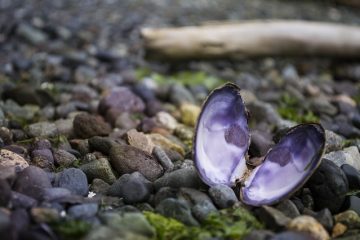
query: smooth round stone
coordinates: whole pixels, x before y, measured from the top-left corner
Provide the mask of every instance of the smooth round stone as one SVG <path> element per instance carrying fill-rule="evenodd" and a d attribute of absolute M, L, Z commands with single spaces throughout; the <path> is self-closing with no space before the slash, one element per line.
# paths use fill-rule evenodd
<path fill-rule="evenodd" d="M 341 168 L 345 174 L 347 178 L 349 185 L 349 189 L 354 189 L 352 190 L 360 189 L 360 171 L 359 171 L 352 166 L 348 164 L 343 164 L 341 167 Z"/>
<path fill-rule="evenodd" d="M 233 190 L 229 187 L 225 185 L 217 185 L 209 188 L 209 194 L 215 204 L 221 209 L 230 207 L 234 205 L 238 200 Z"/>
<path fill-rule="evenodd" d="M 105 136 L 110 134 L 112 130 L 109 124 L 104 121 L 100 116 L 95 116 L 85 113 L 81 113 L 83 114 L 78 114 L 74 119 L 73 124 L 74 134 L 80 138 L 86 139 L 95 136 Z"/>
<path fill-rule="evenodd" d="M 168 198 L 176 198 L 177 196 L 178 189 L 173 188 L 169 187 L 161 187 L 156 193 L 154 197 L 154 205 L 156 206 L 162 201 Z"/>
<path fill-rule="evenodd" d="M 257 131 L 251 131 L 250 136 L 251 134 L 251 141 L 249 149 L 249 154 L 254 157 L 257 157 L 264 156 L 268 151 L 274 143 L 273 142 L 271 138 L 271 135 L 265 132 L 261 132 L 256 130 Z"/>
<path fill-rule="evenodd" d="M 64 197 L 70 196 L 71 194 L 70 190 L 69 190 L 65 188 L 60 188 L 54 187 L 56 188 L 46 188 L 42 190 L 42 200 L 48 202 L 55 201 Z"/>
<path fill-rule="evenodd" d="M 19 173 L 17 178 L 14 184 L 13 189 L 16 191 L 37 199 L 39 199 L 40 195 L 41 189 L 46 188 L 51 188 L 52 186 L 49 178 L 47 173 L 43 170 L 40 168 L 33 166 L 29 166 L 21 172 Z"/>
<path fill-rule="evenodd" d="M 171 198 L 167 198 L 161 202 L 156 206 L 156 211 L 164 216 L 176 219 L 181 222 L 182 222 L 187 225 L 192 226 L 198 226 L 199 224 L 194 218 L 191 213 L 191 211 L 188 205 L 182 201 L 175 199 Z"/>
<path fill-rule="evenodd" d="M 76 156 L 75 156 L 69 152 L 65 150 L 59 149 L 57 149 L 53 151 L 54 160 L 55 162 L 58 166 L 67 167 L 72 165 L 73 162 L 77 160 Z"/>
<path fill-rule="evenodd" d="M 12 191 L 11 199 L 12 207 L 15 209 L 27 209 L 36 206 L 38 202 L 37 201 L 36 199 L 28 196 L 24 194 L 18 192 Z"/>
<path fill-rule="evenodd" d="M 183 86 L 179 84 L 174 84 L 170 87 L 169 92 L 169 97 L 170 102 L 171 102 L 178 106 L 184 103 L 194 103 L 195 101 L 195 100 L 192 94 L 188 89 Z"/>
<path fill-rule="evenodd" d="M 74 194 L 85 196 L 88 194 L 88 183 L 87 178 L 85 174 L 82 170 L 75 168 L 69 168 L 60 173 L 57 182 L 58 187 L 65 188 L 69 190 Z"/>
<path fill-rule="evenodd" d="M 76 219 L 88 219 L 95 216 L 98 210 L 98 204 L 96 203 L 87 203 L 85 204 L 75 205 L 69 208 L 68 211 L 69 216 L 70 216 Z"/>
<path fill-rule="evenodd" d="M 101 179 L 95 178 L 92 182 L 90 186 L 89 190 L 98 194 L 103 194 L 105 195 L 108 191 L 110 187 L 110 185 L 108 183 Z"/>
<path fill-rule="evenodd" d="M 0 234 L 2 237 L 2 239 L 11 239 L 9 234 L 11 226 L 11 222 L 9 214 L 4 211 L 5 210 L 0 209 Z"/>
<path fill-rule="evenodd" d="M 282 201 L 275 207 L 279 210 L 286 215 L 286 216 L 290 218 L 294 218 L 300 215 L 300 213 L 295 204 L 290 200 L 287 199 Z"/>
<path fill-rule="evenodd" d="M 55 124 L 54 123 L 46 122 L 40 122 L 36 123 L 29 125 L 27 131 L 30 137 L 42 137 L 51 138 L 56 136 L 57 134 L 58 136 L 58 130 Z"/>
<path fill-rule="evenodd" d="M 319 167 L 310 179 L 307 184 L 311 191 L 312 195 L 314 199 L 316 208 L 319 209 L 327 208 L 333 213 L 337 213 L 341 208 L 345 199 L 345 196 L 349 190 L 348 186 L 348 182 L 346 177 L 343 171 L 334 163 L 326 159 L 323 159 Z"/>
<path fill-rule="evenodd" d="M 148 180 L 139 172 L 135 172 L 131 174 L 124 174 L 112 185 L 108 191 L 108 194 L 112 196 L 117 196 L 123 198 L 125 203 L 131 204 L 136 203 L 143 202 L 149 199 L 151 193 L 153 188 L 152 183 Z"/>
<path fill-rule="evenodd" d="M 115 182 L 116 181 L 116 177 L 114 172 L 107 158 L 101 158 L 100 159 L 96 159 L 88 163 L 81 165 L 80 168 L 86 175 L 90 183 L 93 179 L 94 179 L 98 178 L 104 181 L 109 184 L 111 184 Z"/>
<path fill-rule="evenodd" d="M 317 239 L 328 239 L 330 238 L 328 233 L 321 224 L 312 217 L 303 215 L 298 217 L 297 217 L 290 221 L 287 227 L 290 230 L 308 233 Z"/>
<path fill-rule="evenodd" d="M 197 220 L 201 222 L 205 220 L 208 216 L 208 215 L 212 213 L 217 212 L 217 209 L 211 201 L 203 201 L 194 205 L 191 210 L 193 215 Z"/>

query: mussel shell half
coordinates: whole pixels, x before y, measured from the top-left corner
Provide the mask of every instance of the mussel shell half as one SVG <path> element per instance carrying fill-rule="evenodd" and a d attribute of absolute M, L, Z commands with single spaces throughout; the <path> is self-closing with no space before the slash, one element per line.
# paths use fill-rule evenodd
<path fill-rule="evenodd" d="M 218 184 L 224 184 L 230 186 L 234 186 L 236 180 L 244 174 L 246 170 L 246 165 L 245 156 L 248 150 L 250 139 L 247 118 L 247 113 L 242 99 L 240 95 L 240 89 L 234 84 L 228 83 L 213 91 L 208 97 L 203 106 L 196 126 L 193 152 L 195 165 L 201 178 L 207 185 L 212 186 Z"/>
<path fill-rule="evenodd" d="M 287 197 L 300 188 L 313 173 L 320 164 L 322 155 L 324 150 L 325 140 L 325 132 L 321 125 L 313 123 L 314 124 L 301 124 L 289 130 L 285 136 L 281 139 L 279 143 L 270 150 L 265 157 L 264 163 L 253 170 L 253 171 L 245 183 L 245 185 L 241 190 L 241 197 L 244 203 L 250 205 L 257 206 L 276 203 Z"/>

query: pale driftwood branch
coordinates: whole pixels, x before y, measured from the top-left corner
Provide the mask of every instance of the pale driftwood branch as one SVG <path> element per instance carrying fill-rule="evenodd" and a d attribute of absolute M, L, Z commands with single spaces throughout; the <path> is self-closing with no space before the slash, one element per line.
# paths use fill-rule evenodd
<path fill-rule="evenodd" d="M 360 58 L 360 27 L 326 23 L 299 21 L 289 21 L 274 20 L 270 21 L 249 21 L 237 23 L 219 24 L 190 27 L 156 29 L 146 28 L 141 31 L 148 57 L 157 58 L 178 60 L 193 59 L 230 58 L 234 59 L 251 57 L 274 56 L 309 56 L 349 58 Z"/>

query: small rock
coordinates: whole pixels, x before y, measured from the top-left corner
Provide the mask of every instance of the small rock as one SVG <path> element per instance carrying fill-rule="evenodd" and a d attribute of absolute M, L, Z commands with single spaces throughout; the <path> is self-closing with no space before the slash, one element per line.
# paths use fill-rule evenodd
<path fill-rule="evenodd" d="M 251 131 L 251 143 L 249 149 L 249 154 L 252 156 L 261 157 L 259 156 L 264 156 L 272 146 L 274 144 L 271 138 L 271 135 L 266 133 L 267 132 L 261 132 L 257 130 L 253 131 Z"/>
<path fill-rule="evenodd" d="M 60 215 L 58 211 L 56 209 L 48 208 L 34 207 L 36 208 L 32 208 L 30 212 L 32 219 L 37 223 L 50 223 L 58 221 L 60 219 Z"/>
<path fill-rule="evenodd" d="M 170 151 L 175 151 L 181 155 L 182 156 L 186 155 L 185 154 L 185 151 L 183 147 L 160 134 L 154 133 L 155 134 L 150 134 L 149 136 L 154 144 L 160 146 L 164 151 L 168 153 Z"/>
<path fill-rule="evenodd" d="M 303 215 L 295 218 L 288 223 L 287 228 L 290 230 L 304 232 L 308 233 L 314 237 L 314 238 L 324 240 L 330 239 L 330 238 L 327 232 L 322 225 L 318 222 L 312 217 Z"/>
<path fill-rule="evenodd" d="M 165 199 L 170 198 L 177 198 L 177 194 L 178 190 L 174 188 L 166 187 L 161 187 L 156 193 L 153 200 L 155 206 L 157 206 L 159 203 Z"/>
<path fill-rule="evenodd" d="M 45 33 L 38 29 L 33 27 L 33 26 L 23 23 L 17 27 L 17 34 L 21 37 L 23 38 L 30 43 L 35 45 L 39 45 L 45 43 L 47 40 L 47 36 Z"/>
<path fill-rule="evenodd" d="M 204 202 L 208 202 L 212 203 L 212 201 L 208 194 L 205 193 L 207 192 L 203 192 L 192 188 L 180 188 L 177 195 L 177 198 L 186 201 L 191 205 L 193 205 Z"/>
<path fill-rule="evenodd" d="M 125 174 L 120 177 L 109 189 L 108 194 L 112 196 L 116 196 L 120 197 L 124 199 L 125 203 L 131 204 L 136 203 L 143 202 L 149 199 L 153 187 L 151 182 L 138 172 L 135 172 L 131 174 Z"/>
<path fill-rule="evenodd" d="M 123 112 L 141 112 L 145 109 L 145 105 L 143 101 L 129 89 L 125 87 L 115 87 L 117 88 L 113 88 L 103 99 L 102 98 L 99 104 L 99 112 L 103 115 L 104 115 L 111 109 L 115 110 L 115 111 L 120 113 Z"/>
<path fill-rule="evenodd" d="M 11 232 L 11 222 L 9 214 L 2 209 L 0 209 L 0 234 L 3 240 L 4 239 L 12 239 L 12 238 L 9 233 Z"/>
<path fill-rule="evenodd" d="M 90 182 L 97 178 L 102 180 L 109 184 L 111 184 L 115 182 L 116 181 L 116 177 L 114 172 L 113 171 L 109 162 L 108 159 L 104 158 L 99 158 L 101 159 L 91 161 L 91 162 L 84 164 L 79 167 L 86 175 L 88 179 Z"/>
<path fill-rule="evenodd" d="M 277 209 L 283 213 L 284 213 L 284 215 L 292 219 L 296 217 L 300 216 L 300 213 L 295 204 L 290 200 L 287 199 L 282 201 L 276 206 L 276 210 Z"/>
<path fill-rule="evenodd" d="M 152 153 L 154 146 L 154 145 L 149 137 L 148 137 L 143 133 L 136 131 L 138 130 L 132 129 L 126 133 L 126 139 L 129 145 L 136 147 L 150 154 Z"/>
<path fill-rule="evenodd" d="M 346 210 L 348 211 L 342 212 L 334 216 L 335 222 L 337 223 L 341 223 L 345 225 L 350 229 L 356 229 L 360 228 L 360 217 L 355 211 L 351 210 Z"/>
<path fill-rule="evenodd" d="M 116 118 L 115 123 L 115 127 L 126 130 L 132 129 L 136 129 L 137 127 L 140 123 L 141 122 L 140 119 L 136 119 L 134 116 L 134 114 L 127 112 L 121 112 Z"/>
<path fill-rule="evenodd" d="M 162 127 L 171 131 L 175 130 L 178 124 L 177 120 L 171 115 L 169 113 L 162 111 L 160 112 L 158 112 L 155 116 L 155 120 L 157 124 L 161 127 Z"/>
<path fill-rule="evenodd" d="M 351 210 L 355 211 L 359 216 L 360 214 L 360 198 L 356 196 L 349 196 L 348 201 L 347 200 L 348 204 L 347 205 L 349 206 L 348 209 Z"/>
<path fill-rule="evenodd" d="M 190 91 L 183 86 L 179 84 L 174 84 L 170 87 L 169 92 L 169 98 L 170 102 L 174 103 L 175 105 L 179 106 L 184 103 L 194 103 L 195 101 L 195 100 Z"/>
<path fill-rule="evenodd" d="M 35 165 L 43 169 L 45 169 L 52 170 L 54 167 L 54 158 L 52 153 L 50 149 L 37 149 L 31 152 L 32 162 Z"/>
<path fill-rule="evenodd" d="M 58 135 L 58 130 L 55 124 L 54 123 L 46 122 L 37 122 L 39 123 L 34 123 L 28 126 L 27 131 L 28 135 L 31 137 L 39 137 L 52 138 Z"/>
<path fill-rule="evenodd" d="M 11 200 L 12 207 L 15 209 L 27 209 L 33 207 L 37 205 L 37 200 L 24 194 L 18 192 L 12 191 Z"/>
<path fill-rule="evenodd" d="M 89 138 L 95 136 L 105 136 L 110 134 L 112 130 L 111 129 L 110 125 L 105 122 L 104 121 L 100 116 L 93 116 L 89 114 L 85 113 L 77 114 L 73 122 L 73 126 L 75 135 L 81 138 Z"/>
<path fill-rule="evenodd" d="M 16 169 L 16 171 L 21 171 L 29 166 L 29 164 L 24 158 L 17 154 L 11 151 L 4 149 L 0 149 L 0 166 L 3 167 L 13 167 L 13 165 Z"/>
<path fill-rule="evenodd" d="M 344 164 L 348 164 L 352 166 L 359 171 L 360 171 L 360 160 L 359 162 L 360 156 L 359 150 L 356 146 L 352 146 L 339 151 L 331 152 L 323 156 L 324 159 L 327 159 L 333 162 L 338 166 L 340 167 Z"/>
<path fill-rule="evenodd" d="M 156 180 L 154 183 L 155 189 L 159 189 L 163 187 L 167 187 L 178 188 L 184 187 L 193 188 L 197 189 L 206 188 L 206 185 L 201 181 L 195 168 L 195 167 L 191 166 L 193 167 L 179 169 L 169 173 Z"/>
<path fill-rule="evenodd" d="M 44 188 L 41 193 L 41 200 L 49 202 L 55 201 L 62 198 L 70 196 L 72 194 L 69 189 L 64 188 L 60 188 L 57 187 L 53 188 Z"/>
<path fill-rule="evenodd" d="M 85 196 L 88 194 L 88 182 L 85 174 L 82 170 L 75 168 L 68 168 L 61 172 L 58 178 L 58 182 L 57 182 L 59 187 L 65 188 L 71 191 L 72 193 L 80 195 Z"/>
<path fill-rule="evenodd" d="M 153 149 L 153 154 L 156 158 L 160 164 L 161 164 L 165 171 L 165 173 L 170 172 L 174 169 L 174 165 L 171 160 L 167 155 L 160 147 L 156 146 Z"/>
<path fill-rule="evenodd" d="M 82 204 L 73 206 L 68 209 L 68 214 L 72 217 L 76 219 L 88 219 L 96 215 L 96 214 L 98 210 L 98 204 L 96 203 L 85 203 L 87 204 Z"/>
<path fill-rule="evenodd" d="M 276 209 L 272 207 L 266 205 L 261 207 L 257 210 L 257 215 L 262 222 L 264 222 L 267 227 L 273 230 L 280 230 L 284 228 L 289 222 L 291 219 L 285 216 L 283 213 Z"/>
<path fill-rule="evenodd" d="M 341 167 L 341 168 L 345 174 L 347 178 L 349 185 L 349 189 L 352 190 L 360 189 L 360 171 L 359 171 L 352 166 L 348 164 L 343 164 Z"/>
<path fill-rule="evenodd" d="M 59 119 L 54 122 L 54 123 L 56 126 L 56 127 L 58 130 L 59 135 L 62 135 L 66 137 L 69 137 L 73 135 L 73 119 Z"/>
<path fill-rule="evenodd" d="M 307 183 L 315 200 L 315 204 L 318 209 L 327 208 L 333 213 L 337 213 L 342 206 L 346 195 L 348 191 L 348 183 L 345 175 L 343 171 L 337 166 L 332 162 L 326 159 L 323 159 L 319 167 Z"/>
<path fill-rule="evenodd" d="M 110 187 L 110 185 L 108 183 L 101 179 L 95 178 L 92 182 L 91 186 L 90 186 L 89 190 L 98 194 L 103 194 L 105 195 L 108 191 Z"/>
<path fill-rule="evenodd" d="M 340 150 L 343 148 L 345 138 L 341 136 L 332 131 L 328 130 L 325 130 L 326 141 L 325 144 L 325 153 L 327 153 Z"/>
<path fill-rule="evenodd" d="M 61 149 L 57 149 L 53 151 L 53 155 L 54 157 L 55 163 L 59 166 L 67 167 L 72 165 L 77 159 L 75 156 L 67 151 Z"/>
<path fill-rule="evenodd" d="M 191 210 L 192 210 L 193 215 L 198 221 L 203 222 L 208 216 L 211 213 L 217 212 L 217 209 L 211 201 L 203 201 L 194 205 Z"/>
<path fill-rule="evenodd" d="M 331 238 L 332 236 L 332 238 L 336 238 L 342 235 L 346 232 L 347 228 L 346 225 L 345 225 L 341 223 L 336 223 L 332 230 Z"/>
<path fill-rule="evenodd" d="M 108 137 L 103 137 L 95 136 L 88 139 L 89 146 L 92 151 L 98 151 L 106 155 L 108 155 L 111 148 L 113 146 L 117 144 L 114 140 Z"/>
<path fill-rule="evenodd" d="M 193 127 L 196 125 L 196 122 L 201 110 L 199 106 L 191 104 L 182 104 L 180 107 L 181 118 L 181 122 L 185 124 L 186 125 Z"/>
<path fill-rule="evenodd" d="M 209 194 L 212 199 L 217 206 L 218 207 L 221 209 L 230 207 L 234 205 L 238 200 L 233 190 L 229 187 L 225 185 L 217 185 L 209 188 Z"/>
<path fill-rule="evenodd" d="M 41 189 L 45 188 L 49 188 L 52 187 L 50 180 L 47 173 L 43 170 L 40 168 L 33 166 L 29 166 L 19 173 L 14 185 L 13 189 L 18 192 L 27 195 L 36 199 L 39 199 Z"/>
<path fill-rule="evenodd" d="M 182 124 L 178 124 L 174 131 L 175 136 L 177 136 L 180 140 L 185 141 L 192 141 L 194 134 L 194 133 L 193 129 Z"/>
<path fill-rule="evenodd" d="M 185 224 L 191 226 L 198 226 L 199 224 L 194 218 L 191 213 L 191 211 L 189 207 L 182 201 L 176 199 L 170 198 L 163 200 L 160 204 L 156 206 L 156 211 L 165 216 L 168 217 L 176 219 Z"/>
<path fill-rule="evenodd" d="M 15 166 L 11 166 L 5 167 L 0 165 L 0 179 L 5 179 L 3 180 L 11 179 L 15 179 L 16 175 L 16 168 Z"/>
<path fill-rule="evenodd" d="M 163 174 L 163 169 L 159 163 L 150 155 L 143 151 L 137 148 L 131 146 L 125 145 L 119 145 L 117 146 L 113 146 L 110 151 L 110 160 L 111 164 L 114 168 L 120 174 L 131 173 L 137 171 L 139 172 L 151 181 L 155 180 Z"/>
<path fill-rule="evenodd" d="M 311 110 L 317 113 L 321 114 L 325 114 L 331 116 L 335 115 L 337 112 L 337 108 L 330 103 L 329 99 L 323 96 L 318 96 L 315 98 L 310 99 L 310 106 Z"/>

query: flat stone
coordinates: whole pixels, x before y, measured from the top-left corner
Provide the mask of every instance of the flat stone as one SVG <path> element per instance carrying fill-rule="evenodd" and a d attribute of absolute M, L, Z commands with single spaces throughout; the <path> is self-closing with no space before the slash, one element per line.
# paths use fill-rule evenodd
<path fill-rule="evenodd" d="M 110 163 L 114 168 L 120 175 L 137 171 L 139 172 L 151 181 L 153 181 L 160 177 L 163 173 L 163 168 L 152 156 L 145 152 L 140 149 L 136 148 L 132 146 L 124 145 L 119 145 L 117 146 L 113 146 L 110 151 Z"/>
<path fill-rule="evenodd" d="M 287 226 L 287 229 L 295 231 L 305 232 L 308 233 L 314 237 L 314 238 L 324 240 L 330 239 L 329 235 L 322 225 L 312 217 L 303 215 L 298 217 L 297 217 L 290 221 Z"/>
<path fill-rule="evenodd" d="M 29 165 L 29 164 L 24 158 L 17 154 L 11 151 L 4 149 L 0 149 L 0 167 L 15 167 L 16 169 L 16 171 L 20 171 L 28 167 Z"/>
<path fill-rule="evenodd" d="M 89 183 L 90 182 L 97 178 L 102 180 L 109 184 L 113 184 L 116 180 L 116 176 L 107 158 L 101 158 L 92 161 L 88 163 L 84 164 L 79 167 L 86 175 L 88 179 Z"/>

